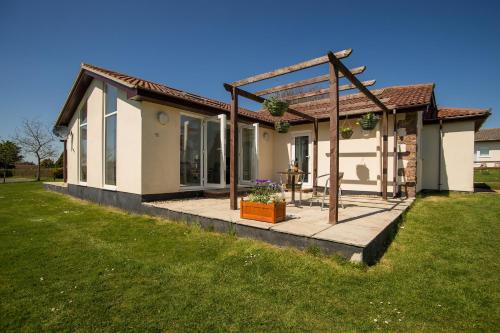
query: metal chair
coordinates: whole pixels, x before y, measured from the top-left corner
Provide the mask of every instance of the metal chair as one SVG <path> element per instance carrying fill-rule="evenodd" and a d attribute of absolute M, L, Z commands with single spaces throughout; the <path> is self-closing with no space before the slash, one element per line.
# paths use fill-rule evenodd
<path fill-rule="evenodd" d="M 323 210 L 325 202 L 325 199 L 327 195 L 327 191 L 329 187 L 329 183 L 330 179 L 329 174 L 323 174 L 325 175 L 318 176 L 317 179 L 324 177 L 327 177 L 322 195 L 314 195 L 313 191 L 313 196 L 310 201 L 310 207 L 312 207 L 312 204 L 315 198 L 319 203 L 319 198 L 322 197 L 321 210 Z M 339 201 L 342 208 L 344 209 L 344 206 L 342 200 L 342 193 L 341 184 L 343 177 L 343 172 L 340 172 L 339 174 L 338 187 L 338 191 Z"/>

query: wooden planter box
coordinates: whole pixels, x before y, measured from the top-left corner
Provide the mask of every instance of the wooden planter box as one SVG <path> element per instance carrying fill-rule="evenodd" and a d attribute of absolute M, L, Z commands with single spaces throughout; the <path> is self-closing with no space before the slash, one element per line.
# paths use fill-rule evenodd
<path fill-rule="evenodd" d="M 268 204 L 255 202 L 245 201 L 241 200 L 240 205 L 240 217 L 244 219 L 248 219 L 260 221 L 265 222 L 273 223 L 284 221 L 286 217 L 286 204 L 284 201 L 279 203 L 274 203 Z"/>

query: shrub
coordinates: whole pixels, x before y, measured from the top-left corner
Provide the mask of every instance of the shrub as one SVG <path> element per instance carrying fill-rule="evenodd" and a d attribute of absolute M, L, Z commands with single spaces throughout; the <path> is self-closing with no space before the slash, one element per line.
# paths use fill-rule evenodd
<path fill-rule="evenodd" d="M 53 173 L 54 180 L 55 179 L 62 179 L 64 177 L 63 172 L 63 168 L 54 168 Z"/>

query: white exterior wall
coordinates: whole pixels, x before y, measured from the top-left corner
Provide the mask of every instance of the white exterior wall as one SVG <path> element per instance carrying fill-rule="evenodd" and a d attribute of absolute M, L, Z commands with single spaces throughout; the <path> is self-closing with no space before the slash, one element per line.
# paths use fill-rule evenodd
<path fill-rule="evenodd" d="M 101 81 L 93 80 L 78 107 L 69 125 L 70 132 L 67 142 L 68 183 L 97 188 L 104 188 L 103 168 L 104 124 L 103 114 L 104 106 L 104 85 Z M 140 103 L 132 101 L 126 99 L 125 92 L 119 90 L 117 105 L 117 150 L 116 154 L 117 160 L 117 182 L 116 191 L 141 194 L 141 116 Z M 79 112 L 87 100 L 87 184 L 80 184 L 79 179 Z"/>
<path fill-rule="evenodd" d="M 348 120 L 345 125 L 353 128 L 354 133 L 350 139 L 339 139 L 339 166 L 340 172 L 344 172 L 341 189 L 346 190 L 366 192 L 381 192 L 382 153 L 381 155 L 382 138 L 380 132 L 381 121 L 378 123 L 376 129 L 364 133 L 354 120 Z M 275 171 L 271 180 L 279 181 L 278 171 L 285 171 L 292 160 L 292 137 L 298 133 L 310 133 L 312 141 L 313 133 L 313 125 L 308 123 L 303 125 L 291 126 L 289 132 L 283 134 L 275 133 L 273 162 Z M 330 162 L 329 122 L 320 122 L 318 136 L 318 176 L 329 174 Z M 389 151 L 388 166 L 388 192 L 392 194 L 393 164 L 393 116 L 389 115 L 389 133 L 388 142 Z M 313 148 L 311 140 L 310 149 L 310 171 L 312 176 L 312 164 Z M 327 176 L 318 180 L 318 186 L 324 186 Z M 398 149 L 404 151 L 406 145 L 400 144 Z M 404 119 L 404 114 L 398 114 L 397 120 Z M 398 168 L 407 162 L 400 160 Z M 404 182 L 403 177 L 398 178 L 399 183 Z M 343 126 L 344 121 L 342 119 L 339 126 Z"/>
<path fill-rule="evenodd" d="M 473 170 L 474 160 L 473 156 L 474 146 L 474 121 L 443 122 L 443 135 L 441 156 L 439 156 L 439 124 L 424 125 L 422 140 L 423 144 L 423 188 L 435 190 L 439 188 L 439 180 L 438 168 L 439 160 L 441 160 L 441 190 L 462 191 L 473 191 Z"/>
<path fill-rule="evenodd" d="M 500 141 L 489 141 L 477 142 L 476 140 L 474 149 L 475 157 L 475 166 L 478 167 L 482 165 L 489 167 L 500 167 Z M 479 148 L 484 148 L 489 149 L 489 156 L 479 156 Z"/>

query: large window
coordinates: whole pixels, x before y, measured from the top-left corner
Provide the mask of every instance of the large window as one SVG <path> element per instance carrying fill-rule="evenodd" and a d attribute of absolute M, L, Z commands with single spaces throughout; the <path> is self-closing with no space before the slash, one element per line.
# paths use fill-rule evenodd
<path fill-rule="evenodd" d="M 79 176 L 79 180 L 83 183 L 87 182 L 87 104 L 85 103 L 80 111 L 79 139 L 79 170 L 80 168 Z"/>
<path fill-rule="evenodd" d="M 104 173 L 105 185 L 116 186 L 116 146 L 117 114 L 117 89 L 110 85 L 106 85 L 104 123 L 104 135 L 105 139 L 104 146 Z"/>
<path fill-rule="evenodd" d="M 180 182 L 182 186 L 201 186 L 201 165 L 202 123 L 201 119 L 196 118 L 184 115 L 181 115 L 180 120 Z"/>

